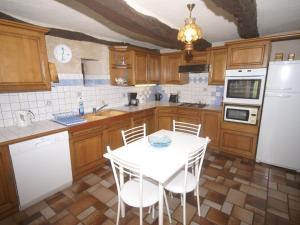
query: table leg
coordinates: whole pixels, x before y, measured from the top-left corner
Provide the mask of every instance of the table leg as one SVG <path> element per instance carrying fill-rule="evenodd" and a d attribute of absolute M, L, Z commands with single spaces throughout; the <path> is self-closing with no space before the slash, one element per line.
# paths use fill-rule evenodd
<path fill-rule="evenodd" d="M 122 186 L 124 185 L 124 179 L 123 168 L 120 168 L 120 187 L 122 190 Z M 125 216 L 125 206 L 123 201 L 121 200 L 120 199 L 121 203 L 121 217 L 124 218 Z"/>
<path fill-rule="evenodd" d="M 159 184 L 159 225 L 163 225 L 163 204 L 164 198 L 163 200 L 164 193 L 163 195 L 164 191 L 164 188 L 162 184 L 160 182 Z"/>

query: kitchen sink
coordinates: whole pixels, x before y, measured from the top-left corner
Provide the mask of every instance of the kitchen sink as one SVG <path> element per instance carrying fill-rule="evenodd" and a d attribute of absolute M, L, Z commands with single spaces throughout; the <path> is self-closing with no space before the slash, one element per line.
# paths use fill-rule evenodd
<path fill-rule="evenodd" d="M 109 110 L 104 110 L 96 113 L 95 116 L 101 116 L 108 117 L 120 115 L 124 114 L 127 112 L 111 109 L 107 109 Z"/>
<path fill-rule="evenodd" d="M 114 116 L 116 116 L 121 115 L 126 113 L 127 112 L 111 109 L 107 109 L 109 110 L 105 110 L 95 113 L 97 114 L 87 114 L 83 116 L 83 118 L 89 121 L 99 120 L 107 118 Z"/>

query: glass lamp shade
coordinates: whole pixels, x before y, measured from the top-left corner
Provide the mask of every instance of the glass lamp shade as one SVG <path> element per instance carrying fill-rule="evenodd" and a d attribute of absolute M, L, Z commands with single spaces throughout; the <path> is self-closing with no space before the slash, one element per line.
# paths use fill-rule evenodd
<path fill-rule="evenodd" d="M 187 18 L 185 21 L 185 25 L 179 30 L 177 38 L 180 41 L 185 43 L 190 44 L 195 41 L 201 38 L 202 38 L 202 32 L 200 28 L 195 22 L 195 18 Z"/>

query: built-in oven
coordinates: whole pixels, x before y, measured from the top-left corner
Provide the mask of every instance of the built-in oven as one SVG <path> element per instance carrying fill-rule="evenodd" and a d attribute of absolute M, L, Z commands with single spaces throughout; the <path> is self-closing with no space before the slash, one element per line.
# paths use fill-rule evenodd
<path fill-rule="evenodd" d="M 255 125 L 257 124 L 258 115 L 258 111 L 259 107 L 257 106 L 253 106 L 233 105 L 229 105 L 225 104 L 224 107 L 224 121 L 226 121 L 240 123 Z"/>
<path fill-rule="evenodd" d="M 248 104 L 249 105 L 261 105 L 263 97 L 267 68 L 260 68 L 258 69 L 244 69 L 230 70 L 226 70 L 225 80 L 224 95 L 224 103 Z"/>

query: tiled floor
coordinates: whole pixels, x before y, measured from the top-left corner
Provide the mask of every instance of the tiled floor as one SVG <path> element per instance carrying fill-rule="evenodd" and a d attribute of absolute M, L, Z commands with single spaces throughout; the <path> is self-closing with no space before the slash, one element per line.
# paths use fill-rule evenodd
<path fill-rule="evenodd" d="M 201 205 L 201 217 L 197 216 L 195 196 L 188 194 L 187 214 L 188 224 L 195 225 L 233 225 L 237 224 L 244 225 L 249 224 L 258 225 L 262 224 L 271 225 L 300 224 L 300 175 L 290 171 L 264 165 L 243 162 L 239 159 L 225 156 L 215 153 L 207 152 L 200 185 Z M 98 224 L 111 225 L 115 224 L 117 198 L 114 179 L 109 166 L 105 167 L 85 177 L 69 188 L 19 213 L 0 222 L 1 225 L 30 224 L 34 225 L 55 224 L 59 225 Z M 182 210 L 179 199 L 175 196 L 169 200 L 174 225 L 180 225 L 182 220 Z M 127 224 L 131 225 L 138 224 L 138 212 L 132 208 L 127 208 L 125 218 L 121 219 L 121 224 Z M 154 219 L 145 212 L 144 225 L 158 224 L 157 215 Z M 169 224 L 166 216 L 164 224 Z"/>

